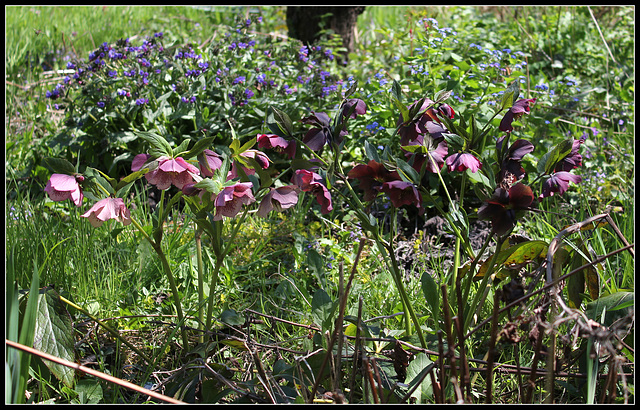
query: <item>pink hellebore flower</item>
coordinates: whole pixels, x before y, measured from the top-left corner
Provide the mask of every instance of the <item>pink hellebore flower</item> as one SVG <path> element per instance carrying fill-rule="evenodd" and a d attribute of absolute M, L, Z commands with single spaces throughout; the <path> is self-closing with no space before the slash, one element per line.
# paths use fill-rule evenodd
<path fill-rule="evenodd" d="M 509 132 L 513 131 L 512 123 L 514 119 L 518 118 L 524 114 L 529 114 L 530 110 L 530 105 L 535 103 L 536 99 L 522 99 L 515 102 L 513 106 L 509 109 L 501 121 L 499 127 L 500 131 Z"/>
<path fill-rule="evenodd" d="M 257 212 L 258 215 L 266 218 L 271 210 L 275 210 L 279 212 L 292 207 L 298 202 L 298 194 L 299 188 L 294 185 L 289 185 L 276 188 L 270 188 L 270 191 L 265 196 L 261 202 Z"/>
<path fill-rule="evenodd" d="M 245 158 L 250 158 L 255 160 L 259 164 L 262 169 L 267 169 L 270 165 L 270 160 L 268 156 L 264 153 L 258 150 L 250 149 L 238 154 Z M 256 172 L 254 168 L 250 168 L 246 167 L 241 164 L 235 159 L 232 164 L 231 169 L 228 174 L 227 180 L 233 180 L 239 176 L 238 170 L 237 166 L 241 166 L 244 171 L 246 175 L 252 175 Z"/>
<path fill-rule="evenodd" d="M 179 157 L 175 158 L 160 157 L 158 167 L 145 175 L 145 176 L 149 183 L 156 185 L 158 189 L 165 190 L 169 188 L 172 184 L 181 190 L 185 184 L 192 183 L 194 180 L 192 174 L 199 175 L 200 173 L 198 168 L 186 162 L 183 158 Z"/>
<path fill-rule="evenodd" d="M 103 222 L 109 219 L 115 219 L 125 225 L 129 225 L 131 223 L 130 212 L 127 207 L 126 207 L 122 198 L 113 198 L 109 197 L 99 201 L 95 204 L 85 213 L 80 217 L 86 217 L 94 228 L 101 226 Z"/>
<path fill-rule="evenodd" d="M 467 153 L 457 153 L 451 155 L 446 158 L 446 163 L 450 172 L 453 171 L 463 171 L 469 169 L 474 173 L 481 169 L 482 165 L 480 161 L 471 154 Z"/>
<path fill-rule="evenodd" d="M 206 148 L 202 153 L 197 156 L 198 161 L 201 172 L 204 177 L 210 177 L 214 176 L 214 172 L 221 167 L 223 162 L 220 155 L 213 151 Z"/>
<path fill-rule="evenodd" d="M 157 167 L 144 175 L 149 183 L 156 185 L 158 189 L 165 190 L 169 188 L 172 184 L 181 190 L 185 184 L 194 182 L 192 174 L 199 175 L 200 173 L 199 169 L 185 161 L 182 157 L 172 158 L 166 156 L 162 156 L 155 159 L 158 163 Z M 147 154 L 137 154 L 133 161 L 131 168 L 134 172 L 140 170 L 149 160 L 151 156 Z"/>
<path fill-rule="evenodd" d="M 233 218 L 240 212 L 242 205 L 247 205 L 256 202 L 252 192 L 252 182 L 246 182 L 244 183 L 237 183 L 231 186 L 226 187 L 213 199 L 216 209 L 216 213 L 213 219 L 217 221 L 222 219 L 222 216 Z"/>
<path fill-rule="evenodd" d="M 53 173 L 44 189 L 44 191 L 48 193 L 51 200 L 58 202 L 68 199 L 72 200 L 76 206 L 80 207 L 84 196 L 81 188 L 78 182 L 82 182 L 85 178 L 81 175 L 70 175 Z"/>
<path fill-rule="evenodd" d="M 321 213 L 326 214 L 333 210 L 331 195 L 327 188 L 322 182 L 322 178 L 318 173 L 303 169 L 298 169 L 292 178 L 292 182 L 305 192 L 311 192 L 315 194 L 317 202 L 321 205 Z"/>
<path fill-rule="evenodd" d="M 291 159 L 295 156 L 296 148 L 296 144 L 294 140 L 289 141 L 284 138 L 274 134 L 257 134 L 258 148 L 265 148 L 274 149 L 279 152 L 283 152 Z"/>

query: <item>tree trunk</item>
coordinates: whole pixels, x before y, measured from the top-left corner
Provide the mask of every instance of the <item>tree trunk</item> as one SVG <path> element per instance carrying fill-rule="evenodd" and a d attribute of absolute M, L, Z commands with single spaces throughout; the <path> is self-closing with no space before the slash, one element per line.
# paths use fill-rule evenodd
<path fill-rule="evenodd" d="M 343 45 L 347 51 L 341 55 L 346 61 L 349 52 L 353 52 L 355 44 L 354 39 L 355 28 L 358 15 L 364 11 L 364 6 L 353 7 L 337 6 L 287 6 L 287 24 L 290 37 L 301 40 L 305 44 L 314 42 L 319 39 L 319 34 L 322 29 L 329 29 L 341 36 Z M 322 22 L 324 22 L 324 26 L 320 27 Z"/>

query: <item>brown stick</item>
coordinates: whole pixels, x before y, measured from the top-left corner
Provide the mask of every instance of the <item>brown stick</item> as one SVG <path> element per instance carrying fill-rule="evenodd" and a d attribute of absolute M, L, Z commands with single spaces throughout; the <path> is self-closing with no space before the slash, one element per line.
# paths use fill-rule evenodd
<path fill-rule="evenodd" d="M 11 347 L 28 353 L 49 361 L 83 372 L 92 376 L 97 377 L 106 381 L 135 391 L 142 394 L 173 404 L 187 404 L 184 402 L 161 394 L 136 385 L 132 383 L 106 374 L 101 372 L 66 360 L 18 343 L 5 339 L 5 343 Z"/>
<path fill-rule="evenodd" d="M 498 331 L 498 315 L 500 295 L 498 291 L 494 291 L 494 302 L 492 318 L 492 325 L 487 360 L 486 393 L 485 404 L 490 404 L 492 401 L 493 373 L 494 362 L 495 358 L 495 348 Z"/>

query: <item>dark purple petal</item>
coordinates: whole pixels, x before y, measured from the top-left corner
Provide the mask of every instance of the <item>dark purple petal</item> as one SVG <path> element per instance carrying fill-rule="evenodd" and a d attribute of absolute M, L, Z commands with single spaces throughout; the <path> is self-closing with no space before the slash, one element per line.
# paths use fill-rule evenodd
<path fill-rule="evenodd" d="M 582 179 L 581 176 L 575 175 L 570 173 L 566 171 L 560 171 L 553 174 L 543 183 L 542 188 L 542 192 L 539 198 L 541 199 L 546 197 L 553 196 L 556 192 L 561 195 L 566 192 L 569 186 L 569 182 L 572 182 L 576 184 L 580 183 Z"/>

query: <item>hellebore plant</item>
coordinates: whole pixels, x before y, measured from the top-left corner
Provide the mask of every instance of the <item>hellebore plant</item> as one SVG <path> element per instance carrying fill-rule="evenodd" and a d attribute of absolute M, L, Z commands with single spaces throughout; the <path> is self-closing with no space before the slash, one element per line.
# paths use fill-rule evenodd
<path fill-rule="evenodd" d="M 178 205 L 181 199 L 186 205 L 182 212 L 192 210 L 196 228 L 195 236 L 198 264 L 199 301 L 198 316 L 201 331 L 210 328 L 212 320 L 215 290 L 219 271 L 226 257 L 235 245 L 233 240 L 253 203 L 259 201 L 257 215 L 267 218 L 271 211 L 281 212 L 297 204 L 299 191 L 304 190 L 316 193 L 327 212 L 331 210 L 330 195 L 315 172 L 299 187 L 295 185 L 271 186 L 274 181 L 264 170 L 268 168 L 271 161 L 265 153 L 251 148 L 258 142 L 260 134 L 241 146 L 238 139 L 234 139 L 230 147 L 232 153 L 228 156 L 221 155 L 206 147 L 212 143 L 213 137 L 203 138 L 187 151 L 188 141 L 173 149 L 161 135 L 150 132 L 140 132 L 139 137 L 147 141 L 151 151 L 135 155 L 131 165 L 132 173 L 118 181 L 95 169 L 88 167 L 82 176 L 68 161 L 49 158 L 47 162 L 54 171 L 45 189 L 50 198 L 55 201 L 71 200 L 80 207 L 85 192 L 91 192 L 91 198 L 101 198 L 83 216 L 95 227 L 101 226 L 106 220 L 113 219 L 127 225 L 132 224 L 152 246 L 162 263 L 163 270 L 169 281 L 185 349 L 189 344 L 179 290 L 162 244 L 164 224 L 172 207 Z M 161 190 L 161 198 L 152 218 L 151 234 L 132 217 L 123 199 L 134 182 L 144 177 L 149 184 Z M 201 235 L 208 235 L 216 261 L 211 279 L 209 296 L 205 299 L 204 290 Z M 229 240 L 222 241 L 223 225 L 235 219 Z M 168 201 L 164 198 L 171 189 L 174 193 Z M 205 317 L 203 308 L 206 304 L 208 309 Z"/>
<path fill-rule="evenodd" d="M 325 204 L 330 198 L 329 189 L 339 180 L 345 189 L 336 191 L 356 214 L 364 231 L 374 240 L 391 273 L 405 309 L 407 335 L 412 334 L 411 323 L 422 344 L 426 347 L 419 321 L 407 297 L 393 242 L 398 232 L 396 218 L 398 207 L 413 207 L 423 214 L 426 205 L 434 206 L 447 221 L 456 237 L 454 265 L 445 282 L 454 277 L 456 289 L 467 298 L 477 264 L 492 238 L 498 236 L 498 250 L 526 211 L 535 208 L 536 197 L 530 185 L 524 182 L 527 175 L 521 163 L 525 155 L 535 150 L 531 142 L 520 139 L 509 145 L 514 119 L 529 113 L 536 99 L 520 99 L 518 82 L 510 84 L 489 122 L 481 129 L 472 116 L 469 124 L 462 117 L 459 123 L 454 122 L 456 115 L 455 109 L 443 102 L 450 96 L 450 92 L 440 92 L 432 99 L 425 97 L 407 106 L 403 104 L 399 85 L 394 82 L 391 98 L 400 111 L 395 133 L 399 138 L 396 148 L 386 147 L 381 154 L 365 141 L 366 164 L 355 164 L 346 174 L 342 169 L 342 148 L 348 142 L 347 121 L 366 112 L 366 102 L 350 97 L 355 87 L 348 90 L 333 119 L 325 112 L 314 112 L 302 120 L 303 124 L 311 126 L 298 141 L 302 147 L 306 147 L 312 162 L 296 170 L 292 181 L 303 191 L 315 191 L 318 203 Z M 544 177 L 539 199 L 566 191 L 568 182 L 580 183 L 580 177 L 569 174 L 565 169 L 579 163 L 576 145 L 571 141 L 564 141 L 538 161 L 539 174 L 532 184 Z M 492 190 L 493 194 L 487 195 L 477 212 L 478 218 L 492 221 L 492 233 L 478 253 L 471 248 L 468 237 L 469 221 L 463 206 L 465 187 L 468 182 L 479 185 L 481 191 Z M 498 129 L 507 133 L 497 139 L 495 163 L 491 164 L 483 152 L 490 134 L 490 123 L 506 109 Z M 391 224 L 386 232 L 370 212 L 372 202 L 383 196 L 390 202 Z M 273 108 L 277 115 L 271 130 L 281 137 L 291 138 L 291 124 L 287 115 Z M 461 174 L 461 184 L 455 201 L 450 191 L 453 187 L 445 184 L 442 173 L 445 164 L 449 174 Z M 424 176 L 428 173 L 436 173 L 448 202 L 433 197 L 432 190 Z M 467 327 L 487 292 L 478 292 L 466 311 L 460 312 Z M 464 251 L 472 262 L 469 269 L 461 269 L 461 258 Z M 494 268 L 491 264 L 481 286 L 485 286 Z M 462 285 L 463 274 L 466 278 Z"/>

